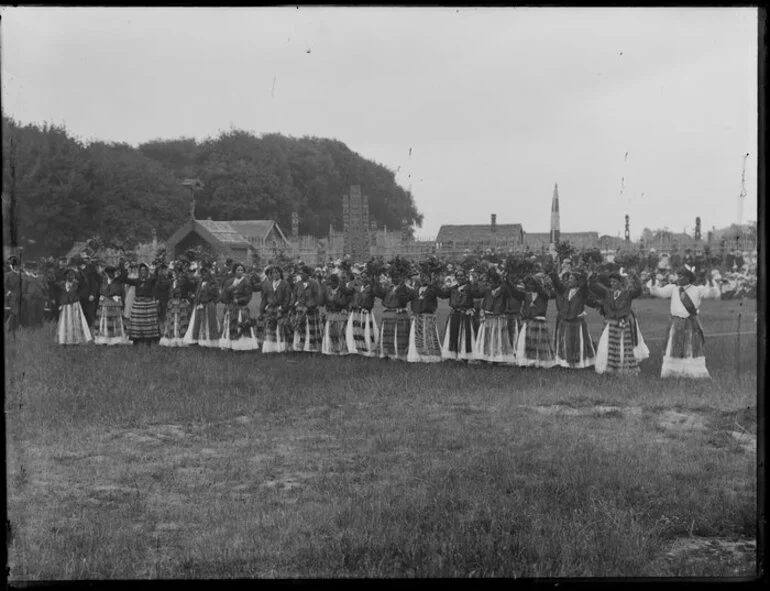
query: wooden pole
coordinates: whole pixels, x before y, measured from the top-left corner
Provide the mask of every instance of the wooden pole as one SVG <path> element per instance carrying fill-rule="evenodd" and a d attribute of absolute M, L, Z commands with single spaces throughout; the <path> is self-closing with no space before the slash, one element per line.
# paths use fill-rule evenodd
<path fill-rule="evenodd" d="M 739 381 L 740 378 L 740 334 L 741 318 L 742 314 L 739 310 L 737 321 L 736 358 L 736 376 Z M 739 305 L 742 307 L 742 299 Z"/>

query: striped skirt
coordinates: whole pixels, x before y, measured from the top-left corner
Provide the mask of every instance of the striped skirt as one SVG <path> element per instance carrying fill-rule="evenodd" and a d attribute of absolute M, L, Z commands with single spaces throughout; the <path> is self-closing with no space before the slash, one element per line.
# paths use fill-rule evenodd
<path fill-rule="evenodd" d="M 202 347 L 214 348 L 219 347 L 219 340 L 221 331 L 217 315 L 216 303 L 211 302 L 203 305 L 201 310 L 196 306 L 193 310 L 192 316 L 186 333 L 183 339 L 184 344 L 189 345 L 196 344 Z"/>
<path fill-rule="evenodd" d="M 379 336 L 378 327 L 374 316 L 369 310 L 352 311 L 349 315 L 346 330 L 346 339 L 349 352 L 370 357 L 376 357 L 378 350 L 378 340 Z"/>
<path fill-rule="evenodd" d="M 124 328 L 123 319 L 123 307 L 121 302 L 117 302 L 110 297 L 100 302 L 97 312 L 96 324 L 96 328 L 93 334 L 95 344 L 100 345 L 110 345 L 131 344 Z"/>
<path fill-rule="evenodd" d="M 256 334 L 255 328 L 251 324 L 251 317 L 248 306 L 241 306 L 230 304 L 227 309 L 222 322 L 223 329 L 219 344 L 221 349 L 240 350 L 245 351 L 258 350 L 260 347 Z"/>
<path fill-rule="evenodd" d="M 133 340 L 148 339 L 160 339 L 160 334 L 158 316 L 158 307 L 157 302 L 154 298 L 135 296 L 131 310 L 130 322 L 127 332 L 129 339 Z"/>
<path fill-rule="evenodd" d="M 574 369 L 580 369 L 594 366 L 596 354 L 595 348 L 584 315 L 572 320 L 557 319 L 555 331 L 555 358 L 556 364 L 562 367 Z"/>
<path fill-rule="evenodd" d="M 162 336 L 159 343 L 161 346 L 174 347 L 182 347 L 187 345 L 184 341 L 184 337 L 189 327 L 191 306 L 188 300 L 175 298 L 169 301 L 167 307 Z"/>
<path fill-rule="evenodd" d="M 474 359 L 494 363 L 515 364 L 515 345 L 510 341 L 507 316 L 486 314 L 480 325 L 474 348 Z"/>
<path fill-rule="evenodd" d="M 407 357 L 407 361 L 429 363 L 442 361 L 441 352 L 441 342 L 438 329 L 437 316 L 434 312 L 414 315 L 412 318 L 410 326 L 409 339 L 409 347 Z"/>
<path fill-rule="evenodd" d="M 597 347 L 595 369 L 596 373 L 605 374 L 637 375 L 640 371 L 639 362 L 649 356 L 649 352 L 644 341 L 635 319 L 630 317 L 621 319 L 607 319 L 599 342 Z"/>
<path fill-rule="evenodd" d="M 407 310 L 385 309 L 383 312 L 379 343 L 379 354 L 380 358 L 385 358 L 406 360 L 409 348 L 410 319 Z"/>
<path fill-rule="evenodd" d="M 550 368 L 556 365 L 552 343 L 545 317 L 537 317 L 523 322 L 517 341 L 516 350 L 516 365 L 524 367 Z"/>
<path fill-rule="evenodd" d="M 292 347 L 295 352 L 320 352 L 322 343 L 322 329 L 319 312 L 316 310 L 300 314 L 295 320 Z"/>
<path fill-rule="evenodd" d="M 519 332 L 521 327 L 521 318 L 519 313 L 511 314 L 507 314 L 508 322 L 508 326 L 509 338 L 515 350 Z"/>
<path fill-rule="evenodd" d="M 346 337 L 346 331 L 349 313 L 346 309 L 338 312 L 327 312 L 323 335 L 321 352 L 325 355 L 347 355 L 349 352 Z"/>
<path fill-rule="evenodd" d="M 447 319 L 441 353 L 442 359 L 457 360 L 473 360 L 474 345 L 476 340 L 476 331 L 474 325 L 474 309 L 467 311 L 452 311 Z"/>
<path fill-rule="evenodd" d="M 710 378 L 706 365 L 705 350 L 705 340 L 698 316 L 683 318 L 672 316 L 669 325 L 667 342 L 661 370 L 661 378 L 673 377 L 696 378 Z"/>
<path fill-rule="evenodd" d="M 61 345 L 76 344 L 84 344 L 93 340 L 91 333 L 79 302 L 75 302 L 71 304 L 63 305 L 60 311 L 59 318 L 57 336 L 57 343 Z"/>
<path fill-rule="evenodd" d="M 261 319 L 264 327 L 264 337 L 262 343 L 262 353 L 282 353 L 287 351 L 288 347 L 286 338 L 288 319 L 287 317 L 279 317 L 271 315 L 267 315 Z"/>

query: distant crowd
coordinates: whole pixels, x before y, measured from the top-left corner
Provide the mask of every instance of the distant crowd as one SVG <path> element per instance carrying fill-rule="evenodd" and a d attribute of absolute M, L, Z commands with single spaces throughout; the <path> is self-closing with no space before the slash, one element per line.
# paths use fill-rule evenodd
<path fill-rule="evenodd" d="M 114 266 L 86 251 L 71 259 L 28 261 L 20 268 L 16 256 L 5 262 L 5 329 L 42 326 L 46 320 L 57 323 L 57 341 L 61 344 L 157 344 L 168 347 L 194 346 L 275 353 L 291 351 L 335 355 L 355 354 L 414 362 L 467 361 L 534 367 L 594 368 L 598 373 L 635 374 L 649 354 L 631 305 L 634 299 L 647 296 L 671 299 L 671 325 L 661 376 L 707 377 L 702 331 L 697 313 L 703 299 L 723 297 L 739 290 L 730 288 L 738 272 L 748 279 L 757 267 L 741 253 L 730 260 L 735 270 L 725 274 L 692 258 L 679 261 L 650 254 L 613 262 L 600 261 L 593 253 L 579 252 L 560 257 L 544 254 L 469 253 L 453 262 L 431 256 L 417 262 L 400 258 L 354 263 L 347 258 L 314 267 L 287 260 L 265 266 L 218 259 L 199 251 L 190 251 L 168 263 L 163 251 L 151 262 L 140 262 L 130 255 L 120 257 Z M 585 315 L 592 308 L 603 317 L 605 327 L 597 343 L 590 334 Z M 439 299 L 449 300 L 449 317 L 441 328 L 436 314 Z M 553 331 L 546 323 L 548 301 L 555 301 L 557 317 Z M 257 315 L 248 308 L 255 293 L 261 294 Z M 376 298 L 384 308 L 378 320 L 372 312 Z"/>

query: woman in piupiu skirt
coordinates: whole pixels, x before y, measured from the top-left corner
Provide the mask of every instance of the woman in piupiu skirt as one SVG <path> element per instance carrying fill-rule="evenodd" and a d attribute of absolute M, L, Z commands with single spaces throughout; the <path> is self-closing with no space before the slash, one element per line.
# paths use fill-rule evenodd
<path fill-rule="evenodd" d="M 474 299 L 481 297 L 477 287 L 468 282 L 466 275 L 463 270 L 458 270 L 455 276 L 458 284 L 449 288 L 442 288 L 438 293 L 438 297 L 448 298 L 451 311 L 446 323 L 441 353 L 442 359 L 447 360 L 455 360 L 472 361 L 476 338 L 476 328 L 474 317 L 476 312 Z"/>
<path fill-rule="evenodd" d="M 384 285 L 374 285 L 374 295 L 382 300 L 384 310 L 381 323 L 379 343 L 379 358 L 396 359 L 406 361 L 409 347 L 410 319 L 407 306 L 414 296 L 414 291 L 405 285 L 403 277 L 395 277 L 396 283 L 391 282 Z"/>
<path fill-rule="evenodd" d="M 523 367 L 552 368 L 555 364 L 555 359 L 552 342 L 548 328 L 546 318 L 549 295 L 541 284 L 533 277 L 529 277 L 524 281 L 523 292 L 519 286 L 512 290 L 512 295 L 522 301 L 521 312 L 522 324 L 517 341 L 516 352 L 516 365 Z"/>
<path fill-rule="evenodd" d="M 129 338 L 135 344 L 144 343 L 149 345 L 160 340 L 160 331 L 158 315 L 158 305 L 155 296 L 155 285 L 158 277 L 155 273 L 151 274 L 149 268 L 146 264 L 140 263 L 137 279 L 131 278 L 125 271 L 121 277 L 121 282 L 135 287 L 135 294 L 130 313 L 130 321 L 127 332 Z"/>
<path fill-rule="evenodd" d="M 328 278 L 328 284 L 324 286 L 324 304 L 326 311 L 326 317 L 323 335 L 321 352 L 325 355 L 345 355 L 349 354 L 346 336 L 346 330 L 349 314 L 348 308 L 352 299 L 354 290 L 345 284 L 346 277 L 333 274 Z"/>
<path fill-rule="evenodd" d="M 73 270 L 67 270 L 62 287 L 57 335 L 57 343 L 62 345 L 79 344 L 85 344 L 93 340 L 90 330 L 81 306 L 76 275 Z"/>
<path fill-rule="evenodd" d="M 555 331 L 555 344 L 554 351 L 556 364 L 562 367 L 573 369 L 580 369 L 594 366 L 596 352 L 586 319 L 586 302 L 589 296 L 589 291 L 587 283 L 582 273 L 572 271 L 566 274 L 568 283 L 563 283 L 557 273 L 552 273 L 550 277 L 556 293 L 557 316 Z"/>
<path fill-rule="evenodd" d="M 439 333 L 437 320 L 438 296 L 439 289 L 431 284 L 430 277 L 427 273 L 422 273 L 413 298 L 411 302 L 411 310 L 412 314 L 409 337 L 409 348 L 406 361 L 414 363 L 430 363 L 441 362 L 441 339 Z"/>
<path fill-rule="evenodd" d="M 378 353 L 379 332 L 377 323 L 372 310 L 375 302 L 374 285 L 368 273 L 364 272 L 358 279 L 353 282 L 354 292 L 351 303 L 346 332 L 346 339 L 349 352 L 369 357 L 376 357 Z"/>
<path fill-rule="evenodd" d="M 219 341 L 221 334 L 216 305 L 219 298 L 219 288 L 209 269 L 204 268 L 200 270 L 200 275 L 196 287 L 193 302 L 193 312 L 187 332 L 184 338 L 184 342 L 189 345 L 197 344 L 199 346 L 213 348 L 219 347 Z"/>
<path fill-rule="evenodd" d="M 491 270 L 488 274 L 489 284 L 478 288 L 483 298 L 481 309 L 483 313 L 478 331 L 474 353 L 474 359 L 490 363 L 515 364 L 515 344 L 511 342 L 508 328 L 507 303 L 510 296 L 510 289 L 495 270 Z"/>
<path fill-rule="evenodd" d="M 188 345 L 183 341 L 189 326 L 192 307 L 190 301 L 194 296 L 195 284 L 191 277 L 182 269 L 182 263 L 177 263 L 170 272 L 164 284 L 168 295 L 166 311 L 162 334 L 159 344 L 166 347 L 183 347 Z"/>
<path fill-rule="evenodd" d="M 219 348 L 235 350 L 258 350 L 260 346 L 256 336 L 255 327 L 248 307 L 253 295 L 252 283 L 249 278 L 245 276 L 245 268 L 244 264 L 236 263 L 233 268 L 233 275 L 224 281 L 221 300 L 227 307 L 223 320 L 223 329 Z"/>
<path fill-rule="evenodd" d="M 124 327 L 123 320 L 123 300 L 124 286 L 116 277 L 116 267 L 108 266 L 104 272 L 104 279 L 101 285 L 96 320 L 96 327 L 93 335 L 95 344 L 100 345 L 124 345 L 131 344 Z"/>

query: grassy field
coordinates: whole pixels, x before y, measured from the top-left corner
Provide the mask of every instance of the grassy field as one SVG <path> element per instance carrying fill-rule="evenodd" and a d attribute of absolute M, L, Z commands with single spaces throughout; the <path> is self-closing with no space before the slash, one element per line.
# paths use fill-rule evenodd
<path fill-rule="evenodd" d="M 522 369 L 458 364 L 418 365 L 356 357 L 336 358 L 298 354 L 274 356 L 197 349 L 62 347 L 53 344 L 53 327 L 6 338 L 6 418 L 11 580 L 275 577 L 540 577 L 751 576 L 756 569 L 756 431 L 757 373 L 756 334 L 744 335 L 739 352 L 733 336 L 706 338 L 711 381 L 660 380 L 659 376 L 668 302 L 644 299 L 635 306 L 652 355 L 638 378 L 620 379 L 583 371 Z M 705 302 L 701 313 L 706 334 L 734 332 L 739 310 L 744 331 L 755 332 L 755 301 Z M 601 321 L 592 313 L 593 333 L 598 341 Z M 736 378 L 736 353 L 740 356 L 741 376 Z"/>

